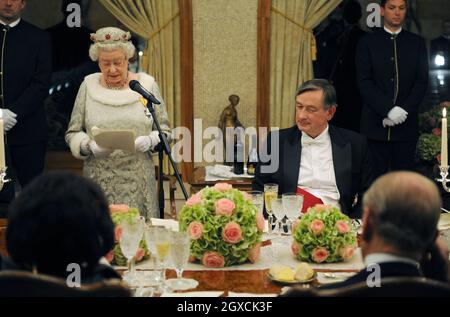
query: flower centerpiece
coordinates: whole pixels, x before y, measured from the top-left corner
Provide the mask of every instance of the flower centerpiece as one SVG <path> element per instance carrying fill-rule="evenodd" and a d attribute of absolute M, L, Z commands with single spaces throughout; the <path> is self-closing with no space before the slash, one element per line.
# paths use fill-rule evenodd
<path fill-rule="evenodd" d="M 317 205 L 308 209 L 307 213 L 302 216 L 302 218 L 293 225 L 293 237 L 292 252 L 297 259 L 304 262 L 327 263 L 336 262 L 351 259 L 357 246 L 357 235 L 351 224 L 350 218 L 342 213 L 337 207 L 324 205 Z"/>
<path fill-rule="evenodd" d="M 246 193 L 240 191 L 225 183 L 219 183 L 212 187 L 207 187 L 190 198 L 180 212 L 179 221 L 180 230 L 188 232 L 191 239 L 190 262 L 200 261 L 206 267 L 217 268 L 250 262 L 254 263 L 259 258 L 261 243 L 261 238 L 264 227 L 264 218 L 252 202 L 252 197 Z"/>
<path fill-rule="evenodd" d="M 431 107 L 428 111 L 424 112 L 419 115 L 419 125 L 420 133 L 417 145 L 417 155 L 420 161 L 435 164 L 440 163 L 441 143 L 442 110 L 443 107 L 450 108 L 450 102 L 442 102 L 441 104 Z"/>
<path fill-rule="evenodd" d="M 122 253 L 119 242 L 122 232 L 120 225 L 121 221 L 126 219 L 130 220 L 134 218 L 139 216 L 139 210 L 136 208 L 131 208 L 126 205 L 111 205 L 109 206 L 112 219 L 115 226 L 115 241 L 113 249 L 108 254 L 106 258 L 110 264 L 114 265 L 123 266 L 127 266 L 127 261 L 126 257 Z M 135 258 L 136 263 L 148 258 L 150 255 L 145 243 L 144 237 L 141 242 L 137 252 Z"/>

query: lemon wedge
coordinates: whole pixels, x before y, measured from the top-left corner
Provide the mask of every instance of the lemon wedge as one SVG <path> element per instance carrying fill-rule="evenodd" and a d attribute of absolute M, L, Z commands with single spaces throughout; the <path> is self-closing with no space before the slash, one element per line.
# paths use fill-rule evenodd
<path fill-rule="evenodd" d="M 310 279 L 314 276 L 314 271 L 311 266 L 307 263 L 301 262 L 297 267 L 295 271 L 294 278 L 298 281 L 306 281 Z"/>

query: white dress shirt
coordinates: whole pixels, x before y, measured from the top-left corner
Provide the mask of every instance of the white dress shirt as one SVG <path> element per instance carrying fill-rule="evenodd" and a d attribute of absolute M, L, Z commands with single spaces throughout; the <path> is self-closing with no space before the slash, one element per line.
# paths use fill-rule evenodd
<path fill-rule="evenodd" d="M 301 160 L 298 181 L 298 187 L 308 192 L 321 199 L 326 205 L 333 205 L 340 208 L 339 200 L 340 198 L 340 194 L 336 184 L 335 173 L 333 161 L 331 139 L 329 133 L 329 127 L 327 127 L 320 135 L 313 139 L 305 133 L 302 133 L 301 143 L 302 141 Z"/>
<path fill-rule="evenodd" d="M 397 35 L 402 31 L 402 27 L 398 28 L 400 29 L 394 32 L 388 29 L 384 26 L 384 30 L 390 34 L 393 35 L 395 35 L 393 34 Z"/>
<path fill-rule="evenodd" d="M 10 24 L 5 23 L 4 21 L 0 19 L 0 23 L 4 25 L 7 25 L 12 28 L 18 25 L 21 20 L 21 18 L 19 18 L 19 19 L 14 22 L 13 22 Z"/>

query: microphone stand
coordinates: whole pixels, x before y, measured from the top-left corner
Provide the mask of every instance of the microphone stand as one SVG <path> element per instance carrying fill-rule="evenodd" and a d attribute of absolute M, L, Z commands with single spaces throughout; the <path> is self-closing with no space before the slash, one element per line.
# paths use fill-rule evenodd
<path fill-rule="evenodd" d="M 147 108 L 153 118 L 153 121 L 157 129 L 159 134 L 160 142 L 156 147 L 158 151 L 159 165 L 159 202 L 160 218 L 164 220 L 164 206 L 165 204 L 164 199 L 163 174 L 163 165 L 164 153 L 166 153 L 173 168 L 178 182 L 182 190 L 185 200 L 188 200 L 188 195 L 185 187 L 182 181 L 180 174 L 171 154 L 171 150 L 168 144 L 167 139 L 165 135 L 162 131 L 160 125 L 156 116 L 152 101 L 149 98 L 143 97 L 148 101 Z"/>

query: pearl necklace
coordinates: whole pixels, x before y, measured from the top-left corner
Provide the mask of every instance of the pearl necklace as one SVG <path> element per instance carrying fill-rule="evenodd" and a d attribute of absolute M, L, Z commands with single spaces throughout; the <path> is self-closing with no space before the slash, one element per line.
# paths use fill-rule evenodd
<path fill-rule="evenodd" d="M 112 86 L 106 82 L 106 80 L 105 78 L 105 83 L 108 89 L 115 90 L 122 90 L 126 85 L 128 81 L 128 77 L 129 73 L 128 71 L 127 74 L 123 84 L 120 86 Z"/>

